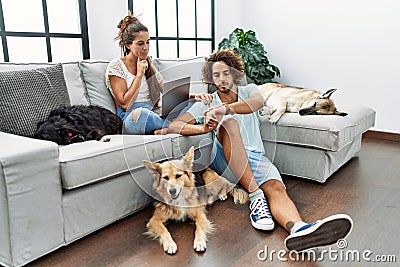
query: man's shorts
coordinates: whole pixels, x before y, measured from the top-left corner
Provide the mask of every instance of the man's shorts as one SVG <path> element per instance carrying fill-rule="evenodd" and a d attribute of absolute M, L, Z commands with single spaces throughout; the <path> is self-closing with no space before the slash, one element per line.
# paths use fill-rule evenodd
<path fill-rule="evenodd" d="M 284 186 L 280 173 L 277 168 L 273 165 L 269 159 L 259 152 L 246 151 L 249 163 L 255 179 L 259 187 L 260 186 L 270 180 L 280 180 Z M 240 181 L 233 173 L 229 167 L 224 155 L 223 148 L 219 141 L 215 138 L 211 154 L 212 158 L 211 159 L 212 163 L 211 163 L 210 167 L 220 175 L 226 178 L 231 182 L 236 184 Z"/>

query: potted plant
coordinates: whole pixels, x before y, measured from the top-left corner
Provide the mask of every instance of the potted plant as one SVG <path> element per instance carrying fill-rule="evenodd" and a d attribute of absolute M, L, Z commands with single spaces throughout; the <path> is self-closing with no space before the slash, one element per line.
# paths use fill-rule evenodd
<path fill-rule="evenodd" d="M 267 53 L 264 49 L 263 44 L 257 39 L 254 31 L 250 30 L 246 32 L 239 28 L 236 28 L 229 36 L 229 38 L 224 38 L 219 44 L 219 49 L 231 49 L 242 56 L 244 62 L 245 68 L 245 73 L 249 81 L 259 85 L 269 82 L 274 82 L 273 80 L 276 76 L 280 77 L 280 71 L 278 67 L 270 63 L 267 57 Z"/>

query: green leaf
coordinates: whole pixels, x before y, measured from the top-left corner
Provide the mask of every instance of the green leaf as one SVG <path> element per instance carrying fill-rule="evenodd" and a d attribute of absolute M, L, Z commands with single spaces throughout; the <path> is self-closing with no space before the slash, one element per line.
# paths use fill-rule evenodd
<path fill-rule="evenodd" d="M 224 38 L 219 44 L 218 47 L 220 49 L 225 49 L 229 48 L 234 50 L 237 53 L 241 55 L 244 62 L 247 79 L 257 84 L 262 84 L 268 82 L 273 82 L 273 78 L 276 76 L 280 77 L 280 71 L 278 67 L 270 63 L 267 56 L 267 52 L 264 47 L 262 43 L 257 39 L 256 34 L 253 30 L 249 30 L 245 32 L 240 28 L 236 28 L 230 33 L 228 38 Z"/>

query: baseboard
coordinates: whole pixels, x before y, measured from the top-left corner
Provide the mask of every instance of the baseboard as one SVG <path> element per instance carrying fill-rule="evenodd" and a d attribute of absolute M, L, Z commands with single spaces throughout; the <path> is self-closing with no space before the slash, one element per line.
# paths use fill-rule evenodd
<path fill-rule="evenodd" d="M 369 138 L 385 140 L 390 141 L 400 142 L 400 135 L 399 133 L 381 132 L 383 131 L 368 130 L 363 134 L 363 138 Z"/>

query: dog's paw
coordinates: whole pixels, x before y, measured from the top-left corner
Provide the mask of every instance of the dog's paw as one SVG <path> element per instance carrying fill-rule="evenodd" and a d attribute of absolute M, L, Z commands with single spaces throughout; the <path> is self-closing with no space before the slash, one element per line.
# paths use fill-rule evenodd
<path fill-rule="evenodd" d="M 163 243 L 163 247 L 165 252 L 171 255 L 176 253 L 177 251 L 177 245 L 174 241 L 170 240 L 172 241 L 168 241 Z"/>
<path fill-rule="evenodd" d="M 218 196 L 220 201 L 225 201 L 228 197 L 226 193 L 220 193 Z"/>
<path fill-rule="evenodd" d="M 207 199 L 207 205 L 209 206 L 213 206 L 213 205 L 215 201 L 214 196 L 209 196 Z"/>
<path fill-rule="evenodd" d="M 107 142 L 111 141 L 111 137 L 107 136 L 103 136 L 100 140 L 102 142 Z"/>
<path fill-rule="evenodd" d="M 202 238 L 196 238 L 194 241 L 194 250 L 197 252 L 204 252 L 206 249 L 206 240 Z"/>
<path fill-rule="evenodd" d="M 268 122 L 272 124 L 276 124 L 277 122 L 280 118 L 280 116 L 274 116 L 274 114 L 270 116 L 268 120 Z"/>
<path fill-rule="evenodd" d="M 262 116 L 267 116 L 272 114 L 270 113 L 272 113 L 270 108 L 266 106 L 263 106 L 259 111 L 259 115 Z"/>
<path fill-rule="evenodd" d="M 271 124 L 275 124 L 276 122 L 276 120 L 274 120 L 270 118 L 269 117 L 268 122 Z"/>

